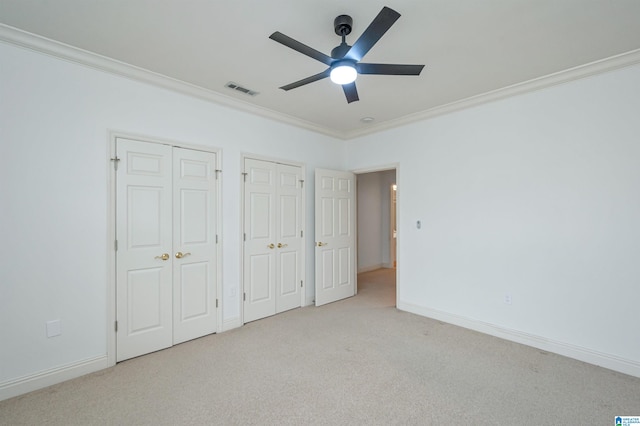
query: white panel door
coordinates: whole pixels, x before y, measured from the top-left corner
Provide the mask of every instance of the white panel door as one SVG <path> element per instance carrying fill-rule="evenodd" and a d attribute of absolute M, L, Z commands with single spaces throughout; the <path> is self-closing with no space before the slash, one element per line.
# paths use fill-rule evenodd
<path fill-rule="evenodd" d="M 213 333 L 217 330 L 217 226 L 216 154 L 153 143 L 117 138 L 116 152 L 119 163 L 116 176 L 116 317 L 117 323 L 116 360 L 120 361 L 158 350 L 192 339 Z"/>
<path fill-rule="evenodd" d="M 217 290 L 217 272 L 216 267 L 217 251 L 216 234 L 217 230 L 216 183 L 216 153 L 177 148 L 173 148 L 173 296 L 173 345 L 212 333 L 217 330 L 216 294 Z"/>
<path fill-rule="evenodd" d="M 245 162 L 244 223 L 244 321 L 249 322 L 301 306 L 302 264 L 303 237 L 302 232 L 302 167 L 246 158 Z"/>
<path fill-rule="evenodd" d="M 317 306 L 343 299 L 355 295 L 356 276 L 355 251 L 355 175 L 349 172 L 319 169 L 315 170 L 315 234 L 316 238 L 315 257 L 316 276 L 315 288 L 316 292 L 315 301 Z"/>
<path fill-rule="evenodd" d="M 277 201 L 276 216 L 278 220 L 276 234 L 276 313 L 299 307 L 301 303 L 301 282 L 302 278 L 301 265 L 302 241 L 301 188 L 302 172 L 301 167 L 281 164 L 277 164 Z"/>
<path fill-rule="evenodd" d="M 276 164 L 271 162 L 256 160 L 246 158 L 245 162 L 244 219 L 244 321 L 247 322 L 275 314 L 276 310 L 275 286 L 276 282 Z"/>
<path fill-rule="evenodd" d="M 117 334 L 117 360 L 119 361 L 168 347 L 172 345 L 172 216 L 172 156 L 171 147 L 123 139 L 117 139 L 117 156 L 120 160 L 118 167 L 116 205 L 116 229 L 118 245 L 116 254 L 117 270 L 116 296 L 118 329 Z"/>

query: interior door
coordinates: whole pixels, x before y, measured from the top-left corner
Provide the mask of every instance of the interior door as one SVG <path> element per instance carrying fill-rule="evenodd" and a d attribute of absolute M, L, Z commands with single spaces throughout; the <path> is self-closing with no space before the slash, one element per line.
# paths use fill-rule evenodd
<path fill-rule="evenodd" d="M 302 232 L 302 167 L 277 163 L 269 161 L 245 158 L 244 218 L 244 321 L 248 322 L 301 306 L 302 262 L 303 237 Z"/>
<path fill-rule="evenodd" d="M 118 139 L 116 149 L 119 160 L 116 188 L 117 280 L 116 288 L 117 298 L 117 360 L 119 361 L 168 347 L 172 345 L 172 190 L 172 147 L 123 139 Z"/>
<path fill-rule="evenodd" d="M 355 175 L 349 172 L 320 169 L 315 170 L 315 234 L 316 238 L 315 257 L 315 288 L 316 292 L 315 299 L 316 306 L 332 302 L 355 295 L 356 286 L 355 237 Z"/>
<path fill-rule="evenodd" d="M 246 158 L 245 162 L 244 215 L 244 321 L 247 322 L 275 314 L 276 310 L 275 288 L 276 282 L 276 163 Z"/>
<path fill-rule="evenodd" d="M 216 234 L 217 230 L 216 181 L 216 153 L 178 148 L 173 148 L 173 305 L 173 345 L 212 333 L 217 330 L 216 294 L 217 290 L 217 249 Z"/>
<path fill-rule="evenodd" d="M 168 347 L 181 342 L 213 333 L 217 330 L 217 220 L 216 154 L 153 143 L 117 138 L 116 151 L 119 162 L 116 174 L 116 317 L 117 321 L 116 360 L 120 361 Z"/>
<path fill-rule="evenodd" d="M 299 307 L 301 303 L 301 283 L 302 277 L 301 264 L 302 242 L 301 188 L 302 172 L 301 167 L 282 164 L 277 164 L 278 184 L 276 190 L 278 200 L 276 214 L 278 220 L 276 232 L 277 239 L 276 248 L 276 313 Z"/>

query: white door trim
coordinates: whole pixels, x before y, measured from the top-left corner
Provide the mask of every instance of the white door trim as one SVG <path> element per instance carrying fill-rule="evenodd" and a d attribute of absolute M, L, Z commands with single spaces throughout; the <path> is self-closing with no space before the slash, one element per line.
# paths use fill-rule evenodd
<path fill-rule="evenodd" d="M 244 317 L 244 303 L 243 298 L 244 290 L 244 235 L 245 231 L 244 226 L 245 204 L 244 202 L 245 194 L 244 176 L 245 168 L 245 159 L 251 159 L 276 163 L 300 167 L 304 182 L 301 193 L 301 210 L 303 238 L 301 252 L 301 265 L 302 269 L 301 274 L 304 284 L 301 293 L 301 307 L 307 306 L 306 294 L 306 290 L 308 286 L 306 272 L 307 268 L 306 261 L 306 243 L 308 240 L 308 233 L 306 227 L 306 192 L 309 186 L 306 177 L 306 165 L 301 162 L 291 161 L 273 157 L 242 152 L 240 156 L 240 169 L 241 173 L 238 180 L 240 188 L 240 218 L 241 225 L 239 229 L 239 240 L 241 243 L 239 248 L 240 264 L 240 281 L 238 293 L 240 322 L 240 326 L 245 324 Z"/>
<path fill-rule="evenodd" d="M 108 174 L 107 181 L 108 190 L 107 209 L 107 234 L 106 239 L 108 263 L 107 278 L 107 313 L 106 318 L 107 352 L 107 366 L 110 367 L 116 364 L 116 333 L 115 329 L 116 313 L 116 252 L 115 248 L 116 224 L 116 174 L 112 158 L 116 158 L 116 138 L 131 139 L 144 142 L 215 153 L 216 157 L 216 170 L 221 171 L 222 158 L 221 148 L 192 144 L 178 141 L 113 130 L 108 132 L 107 143 L 107 153 L 106 158 Z M 217 297 L 219 301 L 217 312 L 217 333 L 222 332 L 222 279 L 223 275 L 222 268 L 222 251 L 223 243 L 222 232 L 223 228 L 222 219 L 222 173 L 217 172 L 218 176 L 216 182 L 217 202 L 216 211 L 219 227 L 219 248 L 216 256 L 217 268 Z"/>

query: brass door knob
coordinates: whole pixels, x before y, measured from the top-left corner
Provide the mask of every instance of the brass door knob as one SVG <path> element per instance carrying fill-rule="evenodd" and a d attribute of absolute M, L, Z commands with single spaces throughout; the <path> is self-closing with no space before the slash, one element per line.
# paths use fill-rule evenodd
<path fill-rule="evenodd" d="M 329 243 L 319 242 L 317 244 L 318 247 L 321 247 L 326 245 Z"/>
<path fill-rule="evenodd" d="M 155 259 L 160 259 L 164 261 L 168 260 L 170 257 L 171 256 L 167 253 L 165 253 L 160 256 L 155 256 Z"/>
<path fill-rule="evenodd" d="M 283 248 L 288 246 L 288 244 L 286 244 L 278 243 L 277 247 L 279 248 Z"/>
<path fill-rule="evenodd" d="M 272 243 L 267 246 L 269 249 L 274 249 L 275 247 L 276 246 Z"/>
<path fill-rule="evenodd" d="M 192 254 L 189 252 L 186 253 L 178 252 L 175 255 L 175 257 L 179 259 L 188 256 Z"/>

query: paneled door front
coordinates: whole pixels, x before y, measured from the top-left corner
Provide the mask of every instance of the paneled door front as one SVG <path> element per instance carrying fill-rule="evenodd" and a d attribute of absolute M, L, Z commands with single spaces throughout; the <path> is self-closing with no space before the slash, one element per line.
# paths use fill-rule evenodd
<path fill-rule="evenodd" d="M 302 226 L 302 167 L 268 161 L 246 158 L 244 164 L 245 173 L 244 188 L 244 253 L 243 257 L 244 321 L 248 322 L 301 306 L 302 264 L 302 247 L 303 243 Z"/>
<path fill-rule="evenodd" d="M 276 273 L 276 314 L 301 306 L 301 297 L 302 264 L 301 257 L 303 241 L 301 232 L 302 228 L 301 200 L 302 182 L 301 167 L 283 164 L 277 164 L 277 208 L 276 215 L 278 222 L 276 229 L 276 262 L 277 266 Z"/>
<path fill-rule="evenodd" d="M 216 231 L 217 227 L 216 218 L 216 157 L 215 153 L 173 147 L 173 303 L 173 345 L 215 332 L 217 328 L 216 293 L 217 287 L 217 275 L 216 264 L 217 254 Z"/>
<path fill-rule="evenodd" d="M 217 251 L 216 236 L 217 222 L 215 170 L 216 154 L 172 147 L 167 145 L 117 138 L 116 151 L 118 160 L 116 176 L 116 360 L 120 361 L 168 347 L 174 344 L 215 332 L 217 328 L 216 300 L 217 288 Z"/>
<path fill-rule="evenodd" d="M 315 283 L 316 295 L 315 302 L 317 306 L 343 299 L 355 295 L 356 282 L 355 245 L 355 177 L 352 173 L 340 171 L 316 169 L 315 176 L 315 233 L 316 239 L 315 256 L 316 278 Z"/>
<path fill-rule="evenodd" d="M 117 139 L 117 189 L 116 212 L 117 250 L 116 254 L 117 272 L 117 360 L 119 361 L 172 346 L 173 333 L 172 308 L 172 150 L 169 146 L 122 139 Z"/>

